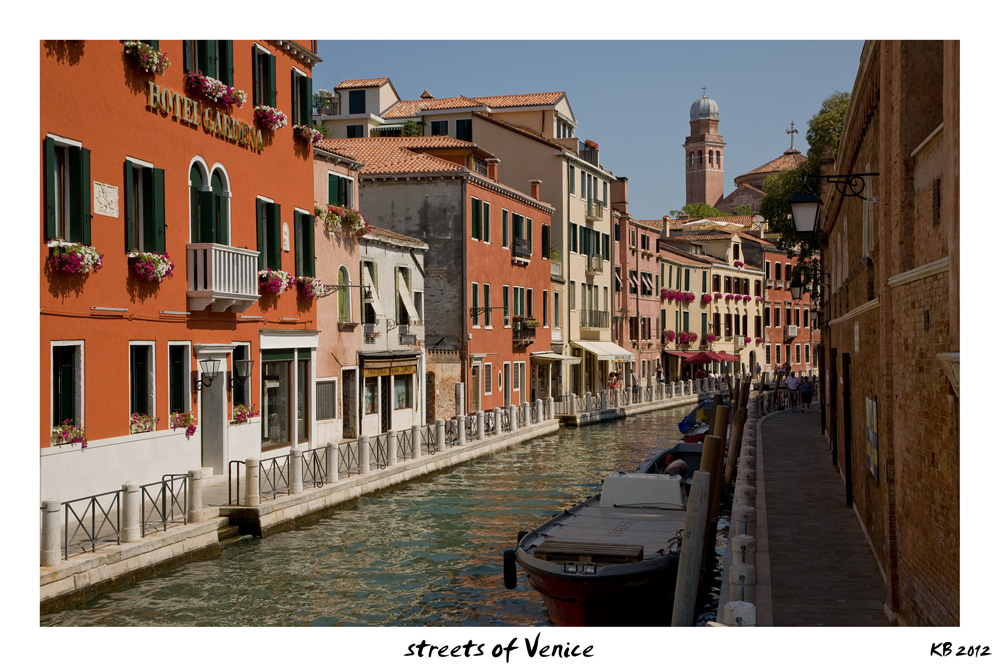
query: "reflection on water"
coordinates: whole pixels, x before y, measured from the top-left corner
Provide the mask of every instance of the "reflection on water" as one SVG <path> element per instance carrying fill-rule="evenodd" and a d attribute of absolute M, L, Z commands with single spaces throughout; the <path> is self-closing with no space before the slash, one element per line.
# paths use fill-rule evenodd
<path fill-rule="evenodd" d="M 602 477 L 609 472 L 634 469 L 652 449 L 672 443 L 677 437 L 676 423 L 691 408 L 673 408 L 579 429 L 566 429 L 357 501 L 307 525 L 263 539 L 244 539 L 214 559 L 182 565 L 161 575 L 104 594 L 79 607 L 43 616 L 41 625 L 210 626 L 429 626 L 550 625 L 543 603 L 520 570 L 519 586 L 511 592 L 502 586 L 502 551 L 514 546 L 518 533 L 598 491 Z"/>

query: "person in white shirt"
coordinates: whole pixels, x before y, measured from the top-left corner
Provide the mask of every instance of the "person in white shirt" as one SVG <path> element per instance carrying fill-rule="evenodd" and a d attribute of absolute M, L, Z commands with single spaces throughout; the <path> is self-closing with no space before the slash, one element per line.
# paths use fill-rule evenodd
<path fill-rule="evenodd" d="M 790 373 L 789 377 L 786 379 L 786 383 L 789 393 L 789 400 L 793 412 L 797 412 L 798 398 L 798 389 L 800 378 L 796 377 L 794 373 Z"/>

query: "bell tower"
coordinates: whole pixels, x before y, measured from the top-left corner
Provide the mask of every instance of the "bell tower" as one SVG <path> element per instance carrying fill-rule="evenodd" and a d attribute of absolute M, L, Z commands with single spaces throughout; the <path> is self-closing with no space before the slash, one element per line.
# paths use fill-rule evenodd
<path fill-rule="evenodd" d="M 683 145 L 684 151 L 686 182 L 686 204 L 702 202 L 714 207 L 723 197 L 724 175 L 723 171 L 724 145 L 723 137 L 718 133 L 719 115 L 718 104 L 712 99 L 707 97 L 703 87 L 703 96 L 692 104 L 690 111 L 690 134 Z"/>

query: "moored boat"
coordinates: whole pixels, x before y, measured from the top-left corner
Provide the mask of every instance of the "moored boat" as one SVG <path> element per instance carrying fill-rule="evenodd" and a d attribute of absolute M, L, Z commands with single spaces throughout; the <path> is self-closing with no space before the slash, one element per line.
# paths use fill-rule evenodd
<path fill-rule="evenodd" d="M 605 477 L 601 492 L 557 515 L 521 537 L 516 549 L 505 551 L 504 582 L 509 589 L 516 586 L 515 562 L 525 571 L 532 586 L 542 595 L 551 620 L 558 625 L 620 626 L 625 625 L 670 625 L 690 476 L 700 465 L 701 445 L 680 443 L 651 455 L 634 473 L 616 472 Z"/>

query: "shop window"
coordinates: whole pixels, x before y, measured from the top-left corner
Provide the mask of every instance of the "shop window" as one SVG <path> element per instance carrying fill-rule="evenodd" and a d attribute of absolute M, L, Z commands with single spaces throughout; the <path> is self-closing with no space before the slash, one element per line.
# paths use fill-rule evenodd
<path fill-rule="evenodd" d="M 366 377 L 364 383 L 364 402 L 363 406 L 365 415 L 378 413 L 378 398 L 379 394 L 378 381 L 378 377 Z"/>
<path fill-rule="evenodd" d="M 49 240 L 60 240 L 90 245 L 91 192 L 90 169 L 90 150 L 76 144 L 50 136 L 45 138 L 45 159 L 46 235 Z"/>
<path fill-rule="evenodd" d="M 394 402 L 395 409 L 408 409 L 413 407 L 413 375 L 393 375 L 393 380 Z"/>
<path fill-rule="evenodd" d="M 309 441 L 310 408 L 309 389 L 312 385 L 310 378 L 310 359 L 299 356 L 296 362 L 296 399 L 297 409 L 296 413 L 297 425 L 297 437 L 299 443 Z"/>
<path fill-rule="evenodd" d="M 290 416 L 292 386 L 291 381 L 291 368 L 293 353 L 284 351 L 263 352 L 262 375 L 262 395 L 261 418 L 262 425 L 261 446 L 265 448 L 290 444 Z"/>

